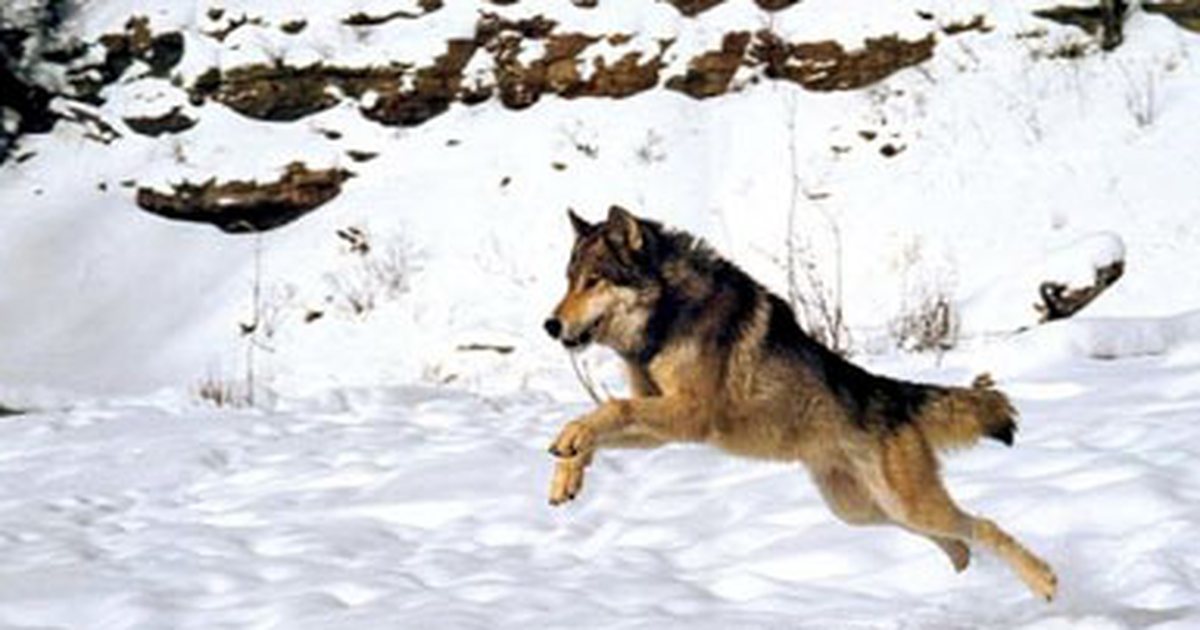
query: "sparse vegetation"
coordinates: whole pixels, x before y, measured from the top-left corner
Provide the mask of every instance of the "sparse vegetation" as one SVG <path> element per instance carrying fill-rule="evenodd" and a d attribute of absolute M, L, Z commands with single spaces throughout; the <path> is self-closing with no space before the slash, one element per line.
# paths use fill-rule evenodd
<path fill-rule="evenodd" d="M 253 405 L 253 399 L 249 392 L 240 384 L 210 373 L 195 386 L 194 393 L 197 399 L 218 408 L 245 408 Z"/>
<path fill-rule="evenodd" d="M 648 166 L 652 164 L 662 162 L 666 160 L 667 155 L 664 146 L 664 138 L 652 129 L 647 130 L 645 141 L 639 146 L 635 153 L 638 160 L 643 164 Z"/>
<path fill-rule="evenodd" d="M 897 348 L 918 352 L 950 350 L 957 345 L 959 333 L 959 319 L 953 302 L 948 294 L 937 288 L 930 290 L 921 290 L 915 298 L 910 298 L 902 307 L 901 313 L 890 325 L 889 332 Z"/>
<path fill-rule="evenodd" d="M 787 102 L 787 123 L 791 181 L 785 241 L 786 257 L 781 261 L 786 275 L 787 298 L 804 330 L 815 339 L 836 353 L 845 354 L 849 352 L 851 342 L 843 305 L 842 241 L 840 227 L 836 217 L 822 204 L 829 194 L 808 189 L 802 181 L 796 140 L 795 119 L 798 114 L 795 99 L 791 97 Z M 803 203 L 815 208 L 827 227 L 829 256 L 824 259 L 832 261 L 832 269 L 827 269 L 819 262 L 821 258 L 812 237 L 821 232 L 812 225 L 806 226 L 803 237 L 798 234 L 799 214 Z"/>
<path fill-rule="evenodd" d="M 1122 62 L 1119 66 L 1125 85 L 1124 96 L 1126 108 L 1138 127 L 1144 128 L 1150 126 L 1156 119 L 1159 111 L 1160 101 L 1157 70 L 1154 66 L 1148 63 L 1135 68 Z"/>
<path fill-rule="evenodd" d="M 925 258 L 920 240 L 914 240 L 904 248 L 901 259 L 898 263 L 901 278 L 900 313 L 889 323 L 889 334 L 896 347 L 902 350 L 921 352 L 933 351 L 942 352 L 956 347 L 959 337 L 960 319 L 953 296 L 954 282 L 953 274 L 949 267 L 931 265 Z"/>
<path fill-rule="evenodd" d="M 395 299 L 408 292 L 410 275 L 412 270 L 409 261 L 409 246 L 397 235 L 381 246 L 373 245 L 372 238 L 365 228 L 356 225 L 337 231 L 338 238 L 342 240 L 345 253 L 355 258 L 353 263 L 339 271 L 326 274 L 326 279 L 330 292 L 330 300 L 334 306 L 355 316 L 363 316 L 375 309 L 380 302 Z"/>

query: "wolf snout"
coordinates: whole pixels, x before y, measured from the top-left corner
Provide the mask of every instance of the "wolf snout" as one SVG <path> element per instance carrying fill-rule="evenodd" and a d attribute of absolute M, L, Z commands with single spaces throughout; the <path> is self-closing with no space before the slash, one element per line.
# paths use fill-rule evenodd
<path fill-rule="evenodd" d="M 558 318 L 547 318 L 544 323 L 543 326 L 548 335 L 553 339 L 559 339 L 563 330 L 563 324 Z"/>

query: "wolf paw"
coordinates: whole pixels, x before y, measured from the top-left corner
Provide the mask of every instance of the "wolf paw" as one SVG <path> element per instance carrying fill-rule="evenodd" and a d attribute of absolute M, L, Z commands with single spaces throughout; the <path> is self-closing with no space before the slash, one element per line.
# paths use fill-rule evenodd
<path fill-rule="evenodd" d="M 576 420 L 566 424 L 549 448 L 549 452 L 557 457 L 564 458 L 570 458 L 582 454 L 591 452 L 595 443 L 595 432 L 584 422 Z"/>
<path fill-rule="evenodd" d="M 1055 595 L 1058 594 L 1058 577 L 1054 573 L 1054 569 L 1051 569 L 1049 564 L 1043 563 L 1039 563 L 1042 564 L 1036 571 L 1032 571 L 1030 575 L 1025 576 L 1025 581 L 1036 594 L 1046 601 L 1054 601 Z"/>
<path fill-rule="evenodd" d="M 1048 602 L 1052 601 L 1056 595 L 1058 586 L 1058 580 L 1052 568 L 1039 558 L 1033 557 L 1020 569 L 1020 576 L 1034 594 Z"/>
<path fill-rule="evenodd" d="M 549 496 L 549 503 L 556 506 L 574 499 L 579 493 L 581 489 L 586 465 L 582 457 L 570 458 L 557 461 L 551 484 Z"/>

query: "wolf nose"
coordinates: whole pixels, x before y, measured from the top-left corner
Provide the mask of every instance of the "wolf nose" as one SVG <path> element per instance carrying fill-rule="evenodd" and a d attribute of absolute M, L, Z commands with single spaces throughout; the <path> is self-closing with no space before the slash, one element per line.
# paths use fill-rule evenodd
<path fill-rule="evenodd" d="M 557 318 L 549 318 L 544 323 L 544 328 L 549 335 L 554 339 L 558 339 L 562 331 L 562 323 Z"/>

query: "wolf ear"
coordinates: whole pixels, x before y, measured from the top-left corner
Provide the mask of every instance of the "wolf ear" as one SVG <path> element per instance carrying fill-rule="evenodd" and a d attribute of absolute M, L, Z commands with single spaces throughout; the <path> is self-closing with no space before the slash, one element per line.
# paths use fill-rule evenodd
<path fill-rule="evenodd" d="M 637 252 L 641 250 L 644 244 L 643 229 L 639 220 L 632 214 L 619 206 L 614 205 L 610 208 L 607 220 L 607 226 L 611 234 L 616 237 L 617 241 L 627 247 L 631 252 Z"/>
<path fill-rule="evenodd" d="M 567 213 L 573 229 L 577 237 L 581 237 L 589 233 L 594 230 L 594 226 L 583 219 L 576 214 L 573 209 L 568 208 Z"/>

